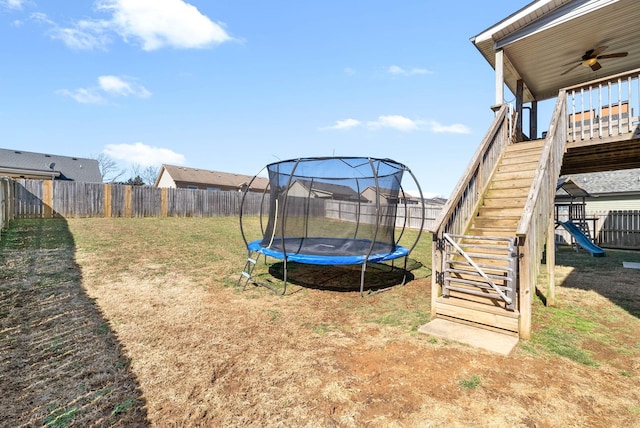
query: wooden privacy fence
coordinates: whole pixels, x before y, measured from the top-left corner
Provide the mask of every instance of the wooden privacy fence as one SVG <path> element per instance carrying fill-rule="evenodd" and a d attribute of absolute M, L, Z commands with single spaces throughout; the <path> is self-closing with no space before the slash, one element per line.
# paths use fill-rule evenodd
<path fill-rule="evenodd" d="M 50 218 L 56 216 L 68 218 L 93 217 L 202 217 L 239 216 L 243 193 L 234 191 L 214 191 L 195 189 L 158 188 L 147 186 L 135 186 L 99 183 L 89 183 L 66 181 L 50 181 L 2 178 L 3 187 L 7 194 L 7 211 L 9 216 L 17 218 Z M 259 193 L 248 192 L 245 198 L 243 209 L 243 216 L 257 216 L 261 213 L 268 213 L 269 198 Z M 421 220 L 421 208 L 416 205 L 407 207 L 406 228 L 419 228 Z M 429 229 L 433 224 L 442 206 L 438 205 L 426 205 L 424 229 Z M 405 206 L 398 206 L 397 226 L 402 226 L 405 221 Z M 317 200 L 322 206 L 317 206 L 328 216 L 331 209 L 327 201 Z M 342 206 L 336 210 L 343 216 L 348 216 L 353 207 Z M 353 205 L 353 203 L 335 202 L 339 204 Z"/>
<path fill-rule="evenodd" d="M 603 211 L 587 212 L 585 221 L 580 225 L 584 230 L 588 229 L 588 236 L 592 239 L 594 243 L 604 248 L 619 249 L 629 249 L 636 250 L 640 249 L 640 210 L 613 210 L 611 211 Z M 564 228 L 556 226 L 556 243 L 567 244 L 574 242 L 571 236 Z M 564 216 L 558 220 L 563 221 L 568 220 L 568 217 Z"/>
<path fill-rule="evenodd" d="M 50 218 L 56 216 L 69 218 L 78 217 L 205 217 L 238 215 L 243 193 L 230 191 L 213 191 L 193 189 L 159 188 L 147 186 L 135 186 L 112 184 L 76 182 L 68 181 L 49 181 L 18 179 L 3 179 L 13 199 L 11 215 L 16 218 Z M 248 193 L 243 211 L 247 216 L 258 215 L 263 201 L 262 194 L 254 194 Z"/>
<path fill-rule="evenodd" d="M 631 249 L 640 249 L 640 211 L 636 210 L 629 210 L 627 211 L 610 211 L 606 213 L 599 213 L 595 214 L 599 230 L 597 234 L 597 244 L 606 248 Z"/>
<path fill-rule="evenodd" d="M 359 221 L 363 223 L 374 224 L 378 221 L 376 208 L 375 204 L 360 204 L 348 201 L 326 201 L 325 206 L 325 215 L 328 217 L 338 219 L 342 221 Z M 405 227 L 411 229 L 419 229 L 422 222 L 422 206 L 415 204 L 405 206 L 401 204 L 396 207 L 396 227 Z M 438 205 L 426 203 L 424 207 L 424 213 L 425 217 L 424 222 L 423 229 L 430 230 L 434 225 L 437 217 L 442 209 L 442 205 Z"/>
<path fill-rule="evenodd" d="M 12 194 L 13 186 L 12 180 L 8 178 L 4 177 L 0 177 L 0 231 L 6 228 L 8 223 L 13 217 L 13 203 L 14 199 Z"/>

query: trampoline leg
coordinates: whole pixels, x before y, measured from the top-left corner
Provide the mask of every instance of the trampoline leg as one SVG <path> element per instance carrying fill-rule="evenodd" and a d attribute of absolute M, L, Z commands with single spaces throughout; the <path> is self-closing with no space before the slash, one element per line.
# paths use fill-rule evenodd
<path fill-rule="evenodd" d="M 404 258 L 403 275 L 403 279 L 401 285 L 404 286 L 406 282 L 407 274 L 407 266 L 408 256 L 405 256 Z"/>
<path fill-rule="evenodd" d="M 283 286 L 283 290 L 281 294 L 281 295 L 285 295 L 286 291 L 287 281 L 287 261 L 285 256 L 283 263 L 283 268 L 284 266 L 283 273 L 283 282 L 284 280 Z"/>
<path fill-rule="evenodd" d="M 362 264 L 361 274 L 360 285 L 360 294 L 362 298 L 364 295 L 364 284 L 365 278 L 366 262 Z"/>

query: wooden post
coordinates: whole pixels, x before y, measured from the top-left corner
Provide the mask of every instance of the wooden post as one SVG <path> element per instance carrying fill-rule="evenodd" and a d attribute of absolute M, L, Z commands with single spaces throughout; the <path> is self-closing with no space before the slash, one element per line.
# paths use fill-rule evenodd
<path fill-rule="evenodd" d="M 53 180 L 43 180 L 43 209 L 42 214 L 43 218 L 53 218 Z"/>
<path fill-rule="evenodd" d="M 538 126 L 537 122 L 538 114 L 537 102 L 538 101 L 534 100 L 531 102 L 530 119 L 530 137 L 532 140 L 537 139 L 538 130 Z"/>
<path fill-rule="evenodd" d="M 555 218 L 554 211 L 552 210 L 547 233 L 546 254 L 546 260 L 548 275 L 548 280 L 546 302 L 546 306 L 555 306 Z"/>
<path fill-rule="evenodd" d="M 124 217 L 131 217 L 132 215 L 132 186 L 128 185 L 127 184 L 124 188 Z"/>
<path fill-rule="evenodd" d="M 496 86 L 496 92 L 495 105 L 498 106 L 504 103 L 504 54 L 502 49 L 498 49 L 495 53 L 495 68 L 496 78 L 495 82 Z"/>
<path fill-rule="evenodd" d="M 437 244 L 440 233 L 432 235 L 434 239 L 432 243 L 432 270 L 431 275 L 432 279 L 431 298 L 431 318 L 432 320 L 436 318 L 436 302 L 441 293 L 440 285 L 437 282 L 437 274 L 442 268 L 442 256 L 441 251 L 437 249 Z"/>
<path fill-rule="evenodd" d="M 522 79 L 518 79 L 516 89 L 516 114 L 517 112 L 516 121 L 516 125 L 518 143 L 524 140 L 523 135 L 523 103 L 524 83 Z"/>
<path fill-rule="evenodd" d="M 529 339 L 531 331 L 532 311 L 531 272 L 531 255 L 529 249 L 528 243 L 524 242 L 520 247 L 522 256 L 519 262 L 519 272 L 520 286 L 518 298 L 519 298 L 519 310 L 520 314 L 519 323 L 519 337 L 525 339 Z"/>
<path fill-rule="evenodd" d="M 104 217 L 106 218 L 110 218 L 112 214 L 112 186 L 109 184 L 104 184 L 103 190 L 104 194 L 103 193 L 104 203 Z"/>
<path fill-rule="evenodd" d="M 161 191 L 161 217 L 167 217 L 168 215 L 168 188 L 162 188 Z"/>

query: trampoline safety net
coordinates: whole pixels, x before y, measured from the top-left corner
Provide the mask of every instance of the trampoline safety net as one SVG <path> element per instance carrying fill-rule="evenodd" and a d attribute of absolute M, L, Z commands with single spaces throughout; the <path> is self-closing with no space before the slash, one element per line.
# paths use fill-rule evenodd
<path fill-rule="evenodd" d="M 289 160 L 267 165 L 270 186 L 269 216 L 260 246 L 287 254 L 302 254 L 322 256 L 343 256 L 391 253 L 396 249 L 395 232 L 396 212 L 405 166 L 389 159 L 353 158 L 306 158 Z"/>

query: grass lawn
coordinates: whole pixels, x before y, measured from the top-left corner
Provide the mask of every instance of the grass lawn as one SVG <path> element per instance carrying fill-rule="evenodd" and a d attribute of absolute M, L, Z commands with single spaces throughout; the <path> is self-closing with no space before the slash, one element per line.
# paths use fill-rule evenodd
<path fill-rule="evenodd" d="M 562 247 L 556 254 L 557 305 L 551 308 L 534 301 L 532 340 L 521 341 L 513 355 L 505 357 L 417 333 L 417 328 L 430 319 L 431 236 L 425 233 L 409 259 L 407 285 L 359 297 L 360 268 L 290 265 L 288 293 L 280 297 L 265 287 L 236 286 L 247 255 L 236 218 L 120 218 L 116 219 L 16 220 L 2 235 L 0 255 L 0 405 L 8 426 L 373 426 L 387 427 L 428 426 L 640 426 L 640 271 L 622 268 L 622 261 L 640 262 L 640 252 L 608 250 L 605 258 L 597 258 Z M 381 287 L 400 284 L 403 275 L 373 266 L 367 269 L 366 284 Z M 281 287 L 282 265 L 271 259 L 269 264 L 259 263 L 255 273 L 260 280 Z M 258 219 L 246 219 L 245 228 L 258 230 Z M 416 236 L 408 233 L 406 245 Z"/>

